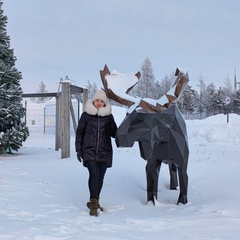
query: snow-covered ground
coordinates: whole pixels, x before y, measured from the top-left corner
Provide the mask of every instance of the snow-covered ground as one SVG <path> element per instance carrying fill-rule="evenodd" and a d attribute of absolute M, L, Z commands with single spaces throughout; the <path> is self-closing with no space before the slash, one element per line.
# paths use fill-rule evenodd
<path fill-rule="evenodd" d="M 90 217 L 86 204 L 89 196 L 87 184 L 88 178 L 88 171 L 77 161 L 74 148 L 74 136 L 71 140 L 71 158 L 61 159 L 61 151 L 55 151 L 54 137 L 29 137 L 17 154 L 0 156 L 0 240 L 76 240 L 80 239 L 101 240 L 121 240 L 125 239 L 152 240 L 160 239 L 175 240 L 235 240 L 240 239 L 240 192 L 239 188 L 240 178 L 240 116 L 231 113 L 227 124 L 227 115 L 218 115 L 202 120 L 187 120 L 190 150 L 190 156 L 188 168 L 189 181 L 188 196 L 188 203 L 184 205 L 176 205 L 179 192 L 175 190 L 169 190 L 169 174 L 167 165 L 163 164 L 160 172 L 158 200 L 157 205 L 146 204 L 146 192 L 145 161 L 140 157 L 137 143 L 131 148 L 116 148 L 114 141 L 114 165 L 107 171 L 100 203 L 107 209 L 97 217 Z M 114 107 L 113 113 L 118 124 L 122 121 L 126 110 L 122 108 Z"/>

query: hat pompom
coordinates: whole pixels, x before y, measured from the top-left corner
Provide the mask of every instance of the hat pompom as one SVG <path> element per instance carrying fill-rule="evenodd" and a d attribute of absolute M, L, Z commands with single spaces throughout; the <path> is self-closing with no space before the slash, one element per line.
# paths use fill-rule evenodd
<path fill-rule="evenodd" d="M 97 91 L 94 95 L 92 99 L 92 101 L 94 101 L 98 99 L 103 100 L 105 103 L 106 105 L 107 101 L 107 97 L 104 91 L 102 90 L 98 90 L 100 91 Z"/>

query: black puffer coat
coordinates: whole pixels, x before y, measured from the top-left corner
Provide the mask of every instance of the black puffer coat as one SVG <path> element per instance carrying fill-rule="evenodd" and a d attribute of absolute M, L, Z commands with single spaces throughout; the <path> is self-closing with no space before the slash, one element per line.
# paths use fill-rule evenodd
<path fill-rule="evenodd" d="M 111 137 L 115 138 L 116 132 L 117 127 L 112 114 L 111 113 L 111 107 L 108 102 L 105 107 L 103 107 L 97 110 L 90 99 L 85 106 L 85 112 L 83 112 L 79 121 L 76 136 L 75 144 L 76 152 L 81 151 L 81 156 L 83 160 L 83 165 L 85 166 L 86 161 L 93 160 L 97 161 L 106 162 L 108 167 L 112 167 L 112 158 L 113 152 L 112 148 Z"/>

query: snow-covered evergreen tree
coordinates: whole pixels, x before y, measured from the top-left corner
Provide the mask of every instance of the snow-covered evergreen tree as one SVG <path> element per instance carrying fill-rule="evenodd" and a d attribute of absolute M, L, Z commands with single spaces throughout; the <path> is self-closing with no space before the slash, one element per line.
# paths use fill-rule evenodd
<path fill-rule="evenodd" d="M 132 94 L 142 98 L 149 98 L 156 99 L 156 92 L 155 77 L 153 71 L 152 64 L 149 58 L 147 57 L 146 57 L 141 67 L 141 78 L 140 78 L 138 83 L 133 89 L 131 93 Z"/>
<path fill-rule="evenodd" d="M 207 97 L 206 85 L 204 81 L 204 79 L 202 75 L 200 75 L 199 79 L 199 83 L 198 85 L 200 89 L 198 97 L 198 108 L 199 118 L 201 119 L 206 116 L 207 106 L 208 106 Z"/>
<path fill-rule="evenodd" d="M 31 101 L 38 103 L 43 103 L 51 99 L 50 97 L 38 97 L 36 98 L 31 98 Z M 42 80 L 39 85 L 39 90 L 36 92 L 41 93 L 46 93 L 48 92 L 46 88 L 46 85 Z"/>
<path fill-rule="evenodd" d="M 225 102 L 224 102 L 226 97 L 224 93 L 220 87 L 217 91 L 215 88 L 215 85 L 212 83 L 207 86 L 206 90 L 207 106 L 206 105 L 207 112 L 207 116 L 215 115 L 224 112 Z"/>
<path fill-rule="evenodd" d="M 174 73 L 174 71 L 170 76 L 166 75 L 165 76 L 161 81 L 159 84 L 159 87 L 156 86 L 157 92 L 157 99 L 158 99 L 165 94 L 170 90 L 172 86 L 175 81 L 176 77 Z M 158 81 L 157 82 L 158 84 Z"/>
<path fill-rule="evenodd" d="M 236 94 L 233 99 L 233 109 L 234 113 L 239 114 L 240 114 L 240 91 L 239 89 L 236 93 Z"/>
<path fill-rule="evenodd" d="M 7 22 L 7 18 L 4 14 L 2 7 L 2 1 L 0 1 L 0 154 L 7 153 L 11 153 L 13 149 L 16 151 L 22 146 L 22 142 L 26 140 L 29 134 L 28 128 L 27 128 L 25 123 L 22 120 L 25 114 L 25 110 L 22 105 L 22 89 L 20 85 L 21 74 L 15 67 L 16 56 L 14 56 L 13 49 L 10 49 L 10 38 L 7 34 L 6 28 Z"/>
<path fill-rule="evenodd" d="M 98 89 L 97 85 L 94 81 L 94 83 L 92 83 L 88 80 L 87 79 L 87 84 L 88 94 L 88 98 L 91 99 L 94 95 L 95 93 Z"/>
<path fill-rule="evenodd" d="M 230 76 L 227 76 L 224 81 L 224 87 L 223 85 L 222 89 L 226 96 L 230 97 L 231 98 L 232 98 L 233 92 L 233 87 L 232 82 L 229 77 Z"/>
<path fill-rule="evenodd" d="M 216 107 L 218 111 L 217 113 L 223 113 L 224 111 L 225 106 L 225 102 L 226 96 L 224 92 L 221 88 L 221 86 L 215 93 L 214 101 L 216 105 Z"/>
<path fill-rule="evenodd" d="M 190 114 L 193 114 L 197 109 L 197 101 L 196 103 L 197 97 L 197 91 L 193 90 L 191 86 L 189 85 L 187 85 L 178 102 L 179 103 L 177 103 L 180 110 L 186 117 L 188 119 Z"/>
<path fill-rule="evenodd" d="M 215 85 L 213 83 L 209 84 L 206 88 L 205 96 L 206 98 L 206 102 L 207 104 L 205 106 L 206 112 L 206 116 L 210 116 L 214 114 L 215 114 L 217 106 L 216 105 L 214 100 L 216 89 L 215 90 Z"/>

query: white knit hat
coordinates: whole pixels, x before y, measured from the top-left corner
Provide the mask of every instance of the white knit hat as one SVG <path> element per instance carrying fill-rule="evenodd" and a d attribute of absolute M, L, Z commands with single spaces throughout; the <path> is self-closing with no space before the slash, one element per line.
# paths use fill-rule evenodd
<path fill-rule="evenodd" d="M 98 99 L 103 100 L 105 103 L 106 105 L 107 101 L 107 97 L 104 91 L 102 90 L 98 90 L 100 91 L 97 91 L 94 95 L 92 99 L 92 101 L 94 101 Z"/>

